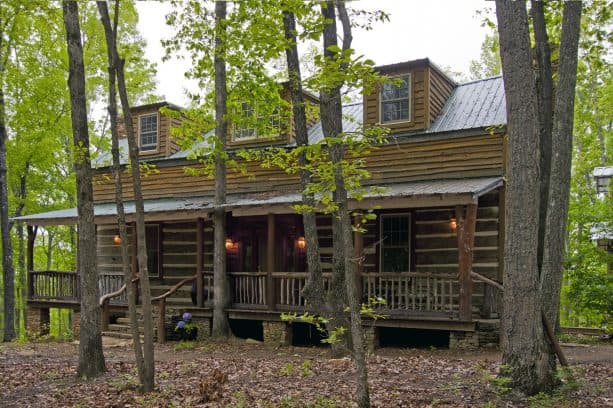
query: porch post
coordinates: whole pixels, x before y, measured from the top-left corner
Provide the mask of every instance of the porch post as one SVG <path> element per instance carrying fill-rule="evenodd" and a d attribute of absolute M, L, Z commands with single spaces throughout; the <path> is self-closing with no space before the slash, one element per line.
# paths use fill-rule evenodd
<path fill-rule="evenodd" d="M 204 222 L 202 218 L 197 218 L 197 266 L 196 291 L 197 307 L 203 307 L 204 301 L 203 297 L 204 293 L 203 264 L 204 264 L 203 241 L 203 236 Z"/>
<path fill-rule="evenodd" d="M 355 232 L 354 233 L 354 257 L 356 261 L 356 271 L 357 275 L 356 278 L 360 292 L 360 296 L 364 295 L 363 294 L 363 287 L 362 282 L 363 264 L 364 261 L 363 256 L 363 233 L 359 230 L 361 227 L 361 216 L 357 215 L 354 219 Z"/>
<path fill-rule="evenodd" d="M 26 267 L 27 271 L 26 277 L 27 277 L 28 296 L 30 299 L 33 295 L 33 284 L 31 276 L 31 273 L 34 269 L 34 245 L 37 229 L 30 225 L 27 225 L 27 260 L 26 258 L 27 265 Z"/>
<path fill-rule="evenodd" d="M 132 222 L 132 255 L 132 263 L 131 261 L 132 269 L 132 279 L 135 279 L 138 272 L 138 258 L 137 239 L 136 224 Z M 138 289 L 139 286 L 137 282 L 132 283 L 131 282 L 136 304 L 140 303 L 139 302 Z"/>
<path fill-rule="evenodd" d="M 461 206 L 456 207 L 458 246 L 458 260 L 459 266 L 458 270 L 459 288 L 459 319 L 468 321 L 472 319 L 472 281 L 470 273 L 472 269 L 473 254 L 474 248 L 474 239 L 476 226 L 477 204 L 467 204 L 465 214 Z"/>
<path fill-rule="evenodd" d="M 272 275 L 275 270 L 275 214 L 268 214 L 267 217 L 267 278 L 266 293 L 267 305 L 269 310 L 274 310 L 276 302 L 275 295 L 275 289 L 274 280 Z"/>

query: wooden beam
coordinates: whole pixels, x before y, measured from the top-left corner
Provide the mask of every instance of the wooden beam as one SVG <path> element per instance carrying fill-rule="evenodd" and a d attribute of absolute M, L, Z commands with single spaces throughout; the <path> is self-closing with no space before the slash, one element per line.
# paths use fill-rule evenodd
<path fill-rule="evenodd" d="M 131 230 L 132 228 L 132 243 L 131 252 L 132 257 L 131 261 L 132 277 L 132 288 L 135 298 L 136 305 L 139 303 L 138 288 L 138 281 L 135 279 L 138 275 L 138 259 L 137 239 L 136 224 L 132 222 Z"/>
<path fill-rule="evenodd" d="M 197 244 L 197 261 L 196 270 L 197 274 L 196 281 L 196 299 L 197 307 L 201 308 L 204 304 L 204 281 L 203 277 L 204 265 L 204 247 L 203 243 L 204 227 L 204 221 L 202 218 L 198 218 L 197 223 Z"/>
<path fill-rule="evenodd" d="M 361 295 L 362 295 L 363 289 L 361 275 L 363 271 L 364 256 L 363 251 L 363 232 L 359 230 L 363 227 L 361 223 L 362 219 L 361 215 L 354 216 L 354 224 L 355 228 L 354 235 L 354 257 L 357 263 L 356 272 L 357 273 L 356 278 Z"/>
<path fill-rule="evenodd" d="M 267 218 L 267 273 L 266 298 L 269 311 L 270 310 L 274 310 L 276 302 L 273 272 L 275 272 L 275 214 L 268 213 Z"/>
<path fill-rule="evenodd" d="M 458 242 L 458 258 L 459 268 L 458 272 L 459 286 L 459 316 L 461 320 L 470 321 L 472 318 L 472 282 L 471 275 L 474 247 L 474 242 L 477 214 L 477 204 L 469 204 L 466 208 L 466 213 L 463 214 L 462 208 L 456 207 L 456 211 Z"/>

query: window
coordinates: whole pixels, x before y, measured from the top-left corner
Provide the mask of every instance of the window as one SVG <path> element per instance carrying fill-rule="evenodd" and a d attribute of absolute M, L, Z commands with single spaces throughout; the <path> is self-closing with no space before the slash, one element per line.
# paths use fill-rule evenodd
<path fill-rule="evenodd" d="M 383 84 L 380 95 L 380 118 L 382 123 L 399 122 L 403 122 L 410 121 L 410 90 L 411 92 L 410 82 L 411 76 L 408 75 L 400 77 L 394 78 L 393 82 Z"/>
<path fill-rule="evenodd" d="M 235 125 L 233 133 L 233 141 L 237 142 L 275 137 L 279 136 L 280 132 L 280 115 L 278 107 L 274 110 L 273 114 L 268 117 L 268 121 L 266 123 L 262 123 L 264 120 L 264 116 L 260 115 L 247 103 L 242 103 L 241 114 L 245 119 L 245 124 Z M 260 122 L 256 125 L 255 121 Z"/>
<path fill-rule="evenodd" d="M 381 272 L 406 272 L 410 271 L 410 214 L 401 214 L 387 215 L 385 214 L 381 216 L 381 237 L 382 241 L 380 259 Z"/>
<path fill-rule="evenodd" d="M 140 151 L 150 151 L 157 150 L 157 141 L 158 137 L 157 126 L 157 113 L 152 114 L 144 115 L 139 117 L 139 129 L 140 147 Z"/>
<path fill-rule="evenodd" d="M 160 252 L 159 225 L 146 225 L 145 231 L 147 252 L 147 265 L 148 273 L 150 277 L 160 277 L 160 255 L 159 257 Z"/>

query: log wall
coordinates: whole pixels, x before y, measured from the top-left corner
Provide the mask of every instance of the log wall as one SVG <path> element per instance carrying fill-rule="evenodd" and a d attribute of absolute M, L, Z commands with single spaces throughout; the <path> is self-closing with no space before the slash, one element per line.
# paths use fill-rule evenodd
<path fill-rule="evenodd" d="M 499 134 L 493 135 L 483 135 L 452 139 L 416 141 L 408 137 L 399 138 L 375 149 L 365 159 L 366 167 L 371 173 L 371 179 L 365 180 L 364 185 L 375 185 L 410 181 L 452 178 L 498 176 L 503 174 L 503 136 Z M 186 176 L 184 168 L 189 162 L 183 161 L 158 163 L 158 172 L 149 174 L 142 179 L 143 194 L 145 199 L 197 196 L 212 196 L 214 191 L 214 180 L 205 176 Z M 246 174 L 233 170 L 228 170 L 227 185 L 228 193 L 294 192 L 299 184 L 298 175 L 289 175 L 277 168 L 265 169 L 255 162 L 246 163 Z M 97 171 L 94 178 L 94 198 L 96 202 L 114 202 L 115 196 L 113 179 L 107 171 Z M 122 176 L 125 200 L 133 199 L 131 176 L 125 172 Z M 198 168 L 197 164 L 191 163 L 191 167 Z"/>

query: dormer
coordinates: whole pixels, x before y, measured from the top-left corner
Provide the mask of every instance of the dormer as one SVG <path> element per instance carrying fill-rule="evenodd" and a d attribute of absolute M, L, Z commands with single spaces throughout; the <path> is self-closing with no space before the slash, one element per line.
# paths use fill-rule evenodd
<path fill-rule="evenodd" d="M 364 96 L 364 126 L 380 124 L 390 129 L 392 133 L 399 133 L 425 130 L 434 122 L 457 84 L 447 76 L 427 59 L 422 59 L 376 67 L 377 71 L 391 80 L 380 86 L 372 93 Z"/>
<path fill-rule="evenodd" d="M 286 102 L 283 106 L 276 107 L 271 114 L 266 115 L 262 114 L 258 107 L 245 102 L 241 103 L 238 114 L 247 120 L 243 123 L 229 123 L 227 144 L 230 148 L 249 147 L 276 146 L 291 144 L 295 142 L 295 132 L 293 123 L 290 91 L 287 81 L 281 85 L 280 95 L 282 100 Z M 307 117 L 307 128 L 311 127 L 319 120 L 319 98 L 303 90 L 303 97 L 305 102 Z"/>
<path fill-rule="evenodd" d="M 170 128 L 179 124 L 179 121 L 161 113 L 161 109 L 165 107 L 175 110 L 180 111 L 180 107 L 164 101 L 151 104 L 132 107 L 131 110 L 133 127 L 139 148 L 139 156 L 146 159 L 151 158 L 167 157 L 177 152 L 179 147 L 171 135 Z M 122 117 L 118 124 L 120 138 L 126 138 L 125 124 Z"/>

